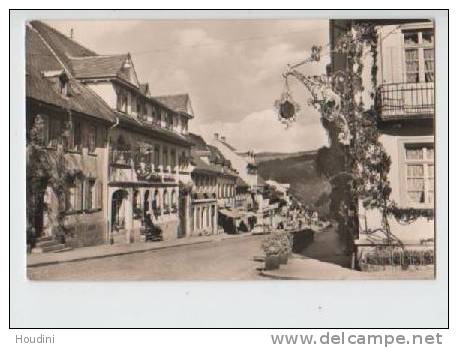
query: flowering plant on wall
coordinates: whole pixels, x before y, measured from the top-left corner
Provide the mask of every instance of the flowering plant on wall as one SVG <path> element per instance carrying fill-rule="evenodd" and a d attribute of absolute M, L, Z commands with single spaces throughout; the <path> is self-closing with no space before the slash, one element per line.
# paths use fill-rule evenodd
<path fill-rule="evenodd" d="M 399 209 L 394 202 L 390 199 L 391 189 L 388 175 L 391 163 L 391 159 L 380 142 L 375 113 L 373 105 L 368 111 L 364 106 L 362 95 L 364 88 L 362 81 L 363 59 L 368 53 L 372 55 L 371 79 L 373 92 L 369 94 L 374 98 L 375 94 L 377 67 L 376 61 L 377 53 L 377 38 L 375 26 L 371 24 L 359 24 L 353 26 L 336 41 L 333 52 L 345 55 L 346 61 L 346 69 L 337 71 L 332 74 L 317 76 L 308 76 L 298 71 L 297 67 L 305 63 L 319 61 L 322 56 L 313 49 L 310 57 L 304 61 L 294 66 L 289 66 L 283 75 L 288 96 L 287 102 L 295 104 L 289 89 L 288 78 L 293 77 L 304 85 L 310 94 L 309 104 L 320 112 L 323 125 L 327 129 L 331 146 L 343 149 L 344 157 L 344 166 L 341 172 L 335 174 L 333 179 L 341 186 L 340 193 L 344 192 L 342 202 L 338 204 L 345 212 L 346 218 L 344 222 L 346 226 L 350 226 L 349 220 L 357 218 L 358 198 L 366 208 L 377 208 L 382 212 L 383 230 L 389 242 L 396 239 L 391 235 L 388 219 L 388 215 L 399 216 Z M 420 215 L 409 211 L 409 223 Z"/>

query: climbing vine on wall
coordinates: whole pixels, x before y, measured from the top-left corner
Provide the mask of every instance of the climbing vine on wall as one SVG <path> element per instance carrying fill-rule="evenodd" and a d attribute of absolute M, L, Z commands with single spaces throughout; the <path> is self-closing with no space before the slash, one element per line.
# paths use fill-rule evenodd
<path fill-rule="evenodd" d="M 283 75 L 286 81 L 291 77 L 302 82 L 311 95 L 309 102 L 321 115 L 323 124 L 327 130 L 330 138 L 331 146 L 337 146 L 344 149 L 345 164 L 342 172 L 335 175 L 339 185 L 344 188 L 346 198 L 342 199 L 343 209 L 355 211 L 346 214 L 355 217 L 357 203 L 355 199 L 359 199 L 365 208 L 377 208 L 382 212 L 383 228 L 389 242 L 394 239 L 391 234 L 387 216 L 392 215 L 399 221 L 411 222 L 420 216 L 424 216 L 423 212 L 411 210 L 407 213 L 396 206 L 395 202 L 390 199 L 391 189 L 388 175 L 391 163 L 391 159 L 380 142 L 374 106 L 367 108 L 363 102 L 363 95 L 364 89 L 362 77 L 365 57 L 370 54 L 372 58 L 371 75 L 371 98 L 375 100 L 377 83 L 377 33 L 374 24 L 365 23 L 354 25 L 338 39 L 331 53 L 337 53 L 346 58 L 346 69 L 335 71 L 332 75 L 306 76 L 296 69 L 297 65 L 289 68 Z M 311 56 L 302 63 L 308 63 L 320 60 L 320 54 L 316 55 L 316 46 L 313 47 Z"/>
<path fill-rule="evenodd" d="M 27 204 L 26 210 L 27 220 L 27 244 L 33 247 L 38 236 L 37 225 L 36 218 L 50 209 L 43 200 L 47 189 L 51 188 L 57 198 L 58 202 L 59 211 L 55 217 L 57 224 L 56 228 L 54 232 L 55 236 L 63 241 L 65 234 L 65 228 L 64 224 L 65 214 L 65 197 L 67 182 L 71 177 L 77 174 L 75 171 L 70 169 L 65 157 L 65 148 L 68 144 L 71 130 L 71 124 L 67 122 L 64 125 L 61 142 L 55 149 L 50 150 L 45 143 L 44 134 L 45 123 L 42 116 L 38 115 L 34 118 L 29 134 L 26 150 L 26 154 Z"/>

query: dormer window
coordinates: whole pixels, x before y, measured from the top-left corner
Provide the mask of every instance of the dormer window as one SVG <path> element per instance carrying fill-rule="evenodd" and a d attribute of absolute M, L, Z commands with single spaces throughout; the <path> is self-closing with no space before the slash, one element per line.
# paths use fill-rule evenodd
<path fill-rule="evenodd" d="M 68 91 L 69 92 L 68 86 L 69 84 L 69 80 L 66 74 L 61 74 L 59 77 L 59 91 L 63 96 L 67 96 L 69 95 Z"/>
<path fill-rule="evenodd" d="M 59 93 L 63 96 L 69 96 L 69 79 L 67 75 L 64 70 L 55 70 L 51 71 L 43 71 L 42 73 L 44 77 L 48 79 L 52 82 Z"/>

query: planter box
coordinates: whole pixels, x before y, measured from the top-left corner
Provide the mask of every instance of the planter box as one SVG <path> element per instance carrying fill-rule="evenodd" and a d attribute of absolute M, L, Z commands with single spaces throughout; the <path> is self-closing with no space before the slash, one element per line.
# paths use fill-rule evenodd
<path fill-rule="evenodd" d="M 282 253 L 278 256 L 279 260 L 279 264 L 282 265 L 286 265 L 288 262 L 288 255 L 286 253 Z"/>
<path fill-rule="evenodd" d="M 274 270 L 279 268 L 280 264 L 280 260 L 279 255 L 267 255 L 265 259 L 265 270 Z"/>

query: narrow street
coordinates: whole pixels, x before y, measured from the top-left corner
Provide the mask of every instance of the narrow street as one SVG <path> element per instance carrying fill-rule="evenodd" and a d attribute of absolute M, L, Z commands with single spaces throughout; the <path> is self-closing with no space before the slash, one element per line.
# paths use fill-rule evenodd
<path fill-rule="evenodd" d="M 261 267 L 262 263 L 253 261 L 253 257 L 263 254 L 260 247 L 263 236 L 243 236 L 243 237 L 194 245 L 189 245 L 145 252 L 104 258 L 28 268 L 28 275 L 30 279 L 37 280 L 167 280 L 238 280 L 265 279 L 258 275 L 256 268 Z"/>
<path fill-rule="evenodd" d="M 335 226 L 331 226 L 331 227 L 315 233 L 314 240 L 301 254 L 304 256 L 324 262 L 348 268 L 351 266 L 351 256 L 344 254 L 345 245 L 337 233 Z"/>
<path fill-rule="evenodd" d="M 292 279 L 315 280 L 362 279 L 432 279 L 434 270 L 411 272 L 359 272 L 350 268 L 351 257 L 343 253 L 344 247 L 333 226 L 315 234 L 314 241 L 301 253 L 293 254 L 287 265 L 282 265 L 280 269 L 260 274 L 259 269 L 264 266 L 263 262 L 253 260 L 255 256 L 262 256 L 261 243 L 265 236 L 239 236 L 234 238 L 148 251 L 117 256 L 110 256 L 102 258 L 31 267 L 27 269 L 28 277 L 33 280 L 219 280 Z"/>

